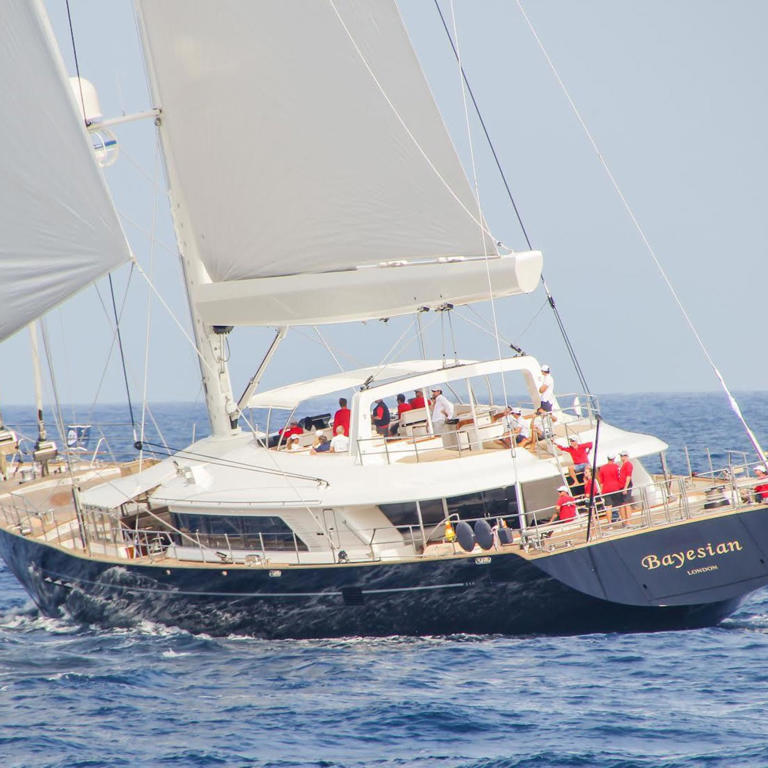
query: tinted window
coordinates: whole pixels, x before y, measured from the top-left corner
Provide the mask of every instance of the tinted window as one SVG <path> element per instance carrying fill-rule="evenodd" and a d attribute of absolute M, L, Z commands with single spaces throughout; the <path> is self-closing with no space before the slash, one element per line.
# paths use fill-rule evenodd
<path fill-rule="evenodd" d="M 204 546 L 229 549 L 262 549 L 262 543 L 265 550 L 294 550 L 307 551 L 307 545 L 298 537 L 294 537 L 293 531 L 282 518 L 271 516 L 260 517 L 250 516 L 226 516 L 173 514 L 173 525 L 183 533 L 190 535 Z M 175 533 L 176 544 L 188 544 L 192 543 Z"/>

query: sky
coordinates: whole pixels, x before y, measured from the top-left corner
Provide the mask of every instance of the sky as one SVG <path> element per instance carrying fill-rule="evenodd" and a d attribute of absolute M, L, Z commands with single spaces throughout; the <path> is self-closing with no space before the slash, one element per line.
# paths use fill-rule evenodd
<path fill-rule="evenodd" d="M 712 358 L 733 390 L 765 390 L 768 362 L 762 354 L 767 273 L 768 173 L 765 27 L 768 22 L 768 3 L 759 0 L 525 0 L 523 6 Z M 718 381 L 663 281 L 514 0 L 454 0 L 463 63 L 533 245 L 544 252 L 544 274 L 593 393 L 715 391 Z M 190 325 L 151 120 L 118 128 L 121 156 L 105 173 L 135 255 L 184 327 Z M 124 266 L 112 276 L 120 305 L 125 300 L 122 326 L 133 399 L 188 401 L 200 399 L 199 371 L 193 350 L 163 306 L 150 296 L 143 279 Z M 61 401 L 81 403 L 125 401 L 125 386 L 102 301 L 109 310 L 109 285 L 103 279 L 46 316 Z M 146 110 L 151 106 L 130 1 L 70 0 L 80 72 L 97 86 L 105 117 Z M 469 144 L 456 65 L 432 0 L 400 0 L 399 6 L 415 49 L 465 168 L 471 174 Z M 502 335 L 553 367 L 557 392 L 575 392 L 580 388 L 542 289 L 495 303 Z M 346 368 L 378 363 L 414 319 L 324 327 L 321 333 Z M 482 208 L 496 238 L 513 248 L 527 247 L 475 120 L 471 126 Z M 298 328 L 283 342 L 263 382 L 264 387 L 327 373 L 338 369 L 312 328 Z M 0 345 L 0 403 L 29 404 L 34 398 L 26 330 Z M 239 394 L 258 365 L 273 331 L 237 328 L 230 338 L 232 389 Z M 491 321 L 487 304 L 453 313 L 459 357 L 495 358 L 495 340 L 472 323 Z M 75 73 L 64 0 L 46 0 L 66 66 Z M 428 354 L 439 357 L 442 348 L 438 318 L 426 318 Z M 237 126 L 222 119 L 221 134 L 211 140 L 247 144 Z M 413 333 L 405 333 L 411 344 L 398 357 L 419 357 Z M 442 0 L 442 9 L 450 21 L 451 3 Z"/>

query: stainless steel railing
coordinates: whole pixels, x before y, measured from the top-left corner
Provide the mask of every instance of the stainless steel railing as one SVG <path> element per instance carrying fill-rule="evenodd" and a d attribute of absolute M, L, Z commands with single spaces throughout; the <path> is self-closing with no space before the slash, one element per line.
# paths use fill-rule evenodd
<path fill-rule="evenodd" d="M 630 530 L 660 527 L 732 509 L 768 503 L 768 483 L 753 474 L 755 465 L 744 462 L 699 476 L 665 478 L 633 488 L 628 528 L 613 520 L 611 509 L 621 506 L 610 497 L 596 496 L 590 511 L 589 499 L 576 497 L 577 515 L 572 520 L 548 522 L 555 512 L 555 506 L 526 511 L 524 529 L 514 529 L 511 543 L 501 542 L 498 532 L 502 527 L 518 525 L 517 513 L 463 518 L 454 510 L 438 521 L 352 530 L 359 543 L 345 552 L 340 543 L 328 541 L 328 550 L 309 550 L 295 532 L 244 535 L 191 533 L 178 530 L 159 520 L 156 528 L 130 528 L 115 517 L 87 509 L 79 521 L 73 510 L 67 514 L 37 507 L 22 494 L 12 494 L 0 504 L 0 522 L 6 529 L 65 548 L 82 550 L 123 559 L 147 558 L 155 560 L 171 556 L 181 559 L 195 559 L 205 563 L 242 563 L 256 565 L 291 557 L 296 565 L 321 561 L 323 555 L 332 562 L 397 560 L 406 557 L 444 557 L 464 553 L 461 545 L 452 535 L 446 536 L 446 522 L 451 522 L 452 531 L 461 520 L 473 527 L 482 519 L 494 529 L 493 551 L 515 546 L 525 551 L 553 551 L 625 534 Z"/>

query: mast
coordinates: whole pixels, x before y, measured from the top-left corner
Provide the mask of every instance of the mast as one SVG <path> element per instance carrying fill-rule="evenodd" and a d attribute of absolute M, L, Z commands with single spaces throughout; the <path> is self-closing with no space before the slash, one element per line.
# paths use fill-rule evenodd
<path fill-rule="evenodd" d="M 212 279 L 199 253 L 197 239 L 188 208 L 184 201 L 176 166 L 170 159 L 173 155 L 162 109 L 162 101 L 159 96 L 152 57 L 148 55 L 148 36 L 143 13 L 139 12 L 138 19 L 148 72 L 150 89 L 158 113 L 155 120 L 160 139 L 162 160 L 169 189 L 170 206 L 183 274 L 203 387 L 212 437 L 228 437 L 239 432 L 238 422 L 239 412 L 233 395 L 225 351 L 225 336 L 232 330 L 231 326 L 213 325 L 205 323 L 198 310 L 194 296 L 201 286 L 211 284 Z"/>
<path fill-rule="evenodd" d="M 172 204 L 172 209 L 189 307 L 197 351 L 212 437 L 227 437 L 239 432 L 238 421 L 239 413 L 233 396 L 225 349 L 225 337 L 232 330 L 232 326 L 213 326 L 205 324 L 196 308 L 193 298 L 197 286 L 212 282 L 201 259 L 196 255 L 194 242 L 189 242 L 183 238 L 184 225 L 180 220 L 183 216 L 180 205 Z"/>
<path fill-rule="evenodd" d="M 42 397 L 42 377 L 39 356 L 39 347 L 37 333 L 37 320 L 29 324 L 34 377 L 36 404 L 36 412 L 38 427 L 38 438 L 33 449 L 33 458 L 40 463 L 42 476 L 47 476 L 49 472 L 48 462 L 56 456 L 58 450 L 55 442 L 48 440 L 44 423 Z"/>

